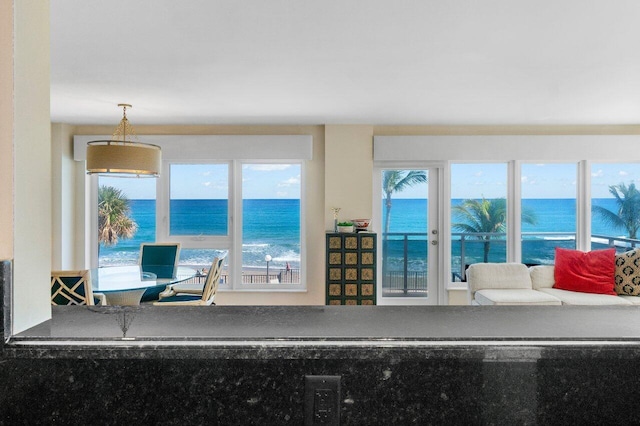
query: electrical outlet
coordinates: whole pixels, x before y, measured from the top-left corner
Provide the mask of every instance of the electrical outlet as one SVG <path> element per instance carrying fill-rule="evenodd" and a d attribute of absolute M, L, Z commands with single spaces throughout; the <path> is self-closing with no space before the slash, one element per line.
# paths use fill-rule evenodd
<path fill-rule="evenodd" d="M 307 375 L 305 379 L 304 411 L 305 417 L 305 426 L 324 425 L 334 426 L 339 425 L 340 411 L 340 386 L 341 376 L 319 376 Z"/>

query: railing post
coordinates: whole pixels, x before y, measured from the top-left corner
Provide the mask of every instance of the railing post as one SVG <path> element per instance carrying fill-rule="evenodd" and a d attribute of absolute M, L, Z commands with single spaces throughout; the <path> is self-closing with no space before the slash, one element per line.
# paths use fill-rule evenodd
<path fill-rule="evenodd" d="M 404 291 L 405 295 L 408 294 L 408 276 L 407 278 L 408 270 L 408 235 L 404 234 L 404 245 L 403 249 L 404 253 L 404 264 L 403 268 L 404 276 Z"/>
<path fill-rule="evenodd" d="M 461 280 L 465 281 L 466 280 L 465 273 L 465 266 L 466 262 L 465 255 L 466 243 L 465 236 L 463 233 L 460 237 L 460 274 Z"/>

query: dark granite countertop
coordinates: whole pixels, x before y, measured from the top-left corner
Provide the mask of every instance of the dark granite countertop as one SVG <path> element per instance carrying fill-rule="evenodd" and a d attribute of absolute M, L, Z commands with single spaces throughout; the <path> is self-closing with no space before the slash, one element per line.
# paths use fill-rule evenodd
<path fill-rule="evenodd" d="M 464 306 L 224 306 L 198 307 L 157 307 L 144 305 L 137 307 L 109 307 L 53 306 L 52 319 L 15 336 L 16 340 L 33 339 L 121 339 L 123 335 L 122 324 L 126 320 L 128 328 L 126 337 L 138 340 L 247 340 L 279 339 L 336 340 L 570 340 L 640 340 L 640 307 L 632 306 L 508 306 L 486 307 Z"/>
<path fill-rule="evenodd" d="M 4 349 L 7 354 L 37 356 L 77 356 L 81 350 L 84 356 L 113 357 L 169 357 L 202 356 L 238 358 L 262 358 L 372 357 L 412 352 L 424 356 L 485 358 L 509 356 L 538 358 L 541 350 L 587 348 L 592 352 L 624 347 L 628 357 L 629 351 L 640 354 L 640 308 L 633 306 L 613 307 L 541 306 L 501 306 L 497 307 L 445 306 L 301 306 L 123 307 L 54 307 L 52 319 L 12 337 Z M 124 324 L 129 327 L 123 335 Z"/>

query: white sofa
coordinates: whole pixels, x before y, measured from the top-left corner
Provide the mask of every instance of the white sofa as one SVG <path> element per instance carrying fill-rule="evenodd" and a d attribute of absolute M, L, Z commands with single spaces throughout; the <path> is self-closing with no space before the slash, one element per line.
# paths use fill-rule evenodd
<path fill-rule="evenodd" d="M 640 305 L 640 296 L 620 296 L 578 292 L 553 288 L 554 282 L 554 265 L 539 265 L 528 268 L 525 264 L 512 263 L 479 263 L 470 265 L 467 271 L 468 291 L 470 303 L 476 305 Z"/>

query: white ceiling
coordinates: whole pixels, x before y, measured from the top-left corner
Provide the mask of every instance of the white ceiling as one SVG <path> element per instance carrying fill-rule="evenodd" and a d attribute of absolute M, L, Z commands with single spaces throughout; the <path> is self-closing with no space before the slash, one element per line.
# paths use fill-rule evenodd
<path fill-rule="evenodd" d="M 128 116 L 133 124 L 500 124 L 637 124 L 640 120 L 640 0 L 314 0 L 115 0 L 103 1 L 51 0 L 51 121 L 84 124 L 116 124 L 121 114 L 117 103 L 134 104 Z"/>

